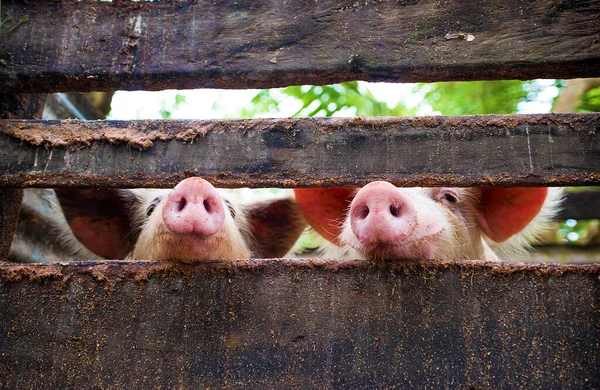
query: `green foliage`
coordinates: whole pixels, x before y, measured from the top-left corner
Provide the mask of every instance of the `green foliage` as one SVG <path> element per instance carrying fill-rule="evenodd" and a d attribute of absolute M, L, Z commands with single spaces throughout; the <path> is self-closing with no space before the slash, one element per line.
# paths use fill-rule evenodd
<path fill-rule="evenodd" d="M 580 244 L 585 245 L 591 239 L 594 234 L 598 234 L 600 230 L 600 220 L 576 220 L 570 219 L 561 223 L 556 237 L 559 242 L 574 244 Z M 569 192 L 596 191 L 600 190 L 600 187 L 594 186 L 587 187 L 568 187 L 565 189 Z"/>
<path fill-rule="evenodd" d="M 295 246 L 297 251 L 301 257 L 313 257 L 315 251 L 322 247 L 326 246 L 327 240 L 322 237 L 315 231 L 311 229 L 307 229 L 309 230 L 305 230 L 298 240 Z"/>
<path fill-rule="evenodd" d="M 299 108 L 291 117 L 331 116 L 337 113 L 344 113 L 348 116 L 389 116 L 414 115 L 414 111 L 399 104 L 390 107 L 384 102 L 379 102 L 367 88 L 355 81 L 338 84 L 323 86 L 293 86 L 281 89 L 269 90 L 262 90 L 253 98 L 250 105 L 243 109 L 239 116 L 244 117 L 254 117 L 267 113 L 275 114 L 280 111 L 280 106 L 286 98 L 293 98 L 298 104 Z"/>
<path fill-rule="evenodd" d="M 558 239 L 563 242 L 568 243 L 581 244 L 585 244 L 589 238 L 595 233 L 597 234 L 600 229 L 600 220 L 567 220 L 561 224 L 558 234 Z M 600 87 L 596 87 L 586 92 L 577 105 L 576 112 L 600 112 Z M 597 190 L 600 187 L 586 187 L 584 188 L 574 187 L 566 189 L 570 191 Z"/>
<path fill-rule="evenodd" d="M 174 101 L 174 103 L 167 106 L 167 104 L 165 100 L 163 100 L 161 109 L 159 111 L 160 114 L 163 119 L 168 119 L 172 116 L 172 112 L 182 104 L 187 103 L 185 98 L 186 97 L 180 94 L 176 94 Z"/>
<path fill-rule="evenodd" d="M 541 83 L 537 81 L 526 81 L 510 80 L 504 81 L 453 82 L 419 84 L 414 85 L 411 94 L 412 100 L 417 100 L 416 104 L 409 105 L 400 97 L 395 104 L 391 104 L 377 100 L 366 83 L 354 82 L 323 86 L 293 86 L 281 89 L 262 90 L 253 98 L 249 105 L 235 115 L 239 117 L 252 117 L 277 114 L 282 111 L 282 107 L 293 104 L 296 110 L 291 116 L 296 117 L 331 116 L 337 115 L 350 116 L 399 116 L 416 115 L 420 113 L 430 113 L 446 115 L 503 114 L 518 113 L 520 103 L 537 101 L 541 93 L 549 87 L 548 83 Z M 559 86 L 558 81 L 551 86 Z"/>
<path fill-rule="evenodd" d="M 412 89 L 412 96 L 417 96 L 416 103 L 409 106 L 404 99 L 392 105 L 377 100 L 364 83 L 353 82 L 324 86 L 294 86 L 281 89 L 262 90 L 252 99 L 251 104 L 235 116 L 242 117 L 255 117 L 263 115 L 277 115 L 284 104 L 294 104 L 296 110 L 292 117 L 332 116 L 340 113 L 346 116 L 403 116 L 424 113 L 447 115 L 508 114 L 519 113 L 521 103 L 538 102 L 545 99 L 545 103 L 551 103 L 559 88 L 563 86 L 562 81 L 526 81 L 510 80 L 503 81 L 448 82 L 417 84 Z M 558 241 L 572 243 L 583 243 L 592 232 L 599 230 L 598 221 L 582 221 L 568 220 L 562 224 L 557 234 Z M 600 87 L 587 92 L 577 108 L 579 112 L 600 111 Z M 314 237 L 305 237 L 305 241 L 301 241 L 300 247 L 309 250 L 314 246 Z M 554 95 L 546 93 L 549 87 L 554 87 Z"/>
<path fill-rule="evenodd" d="M 444 115 L 504 114 L 518 113 L 518 103 L 536 100 L 539 93 L 545 87 L 533 81 L 526 82 L 515 80 L 507 81 L 448 82 L 425 84 L 420 84 L 415 87 L 414 92 L 425 91 L 424 101 L 432 107 L 434 111 Z"/>
<path fill-rule="evenodd" d="M 577 107 L 577 112 L 600 112 L 600 87 L 594 88 L 586 92 L 580 101 Z"/>
<path fill-rule="evenodd" d="M 557 233 L 559 242 L 586 245 L 600 230 L 600 220 L 576 220 L 570 219 L 561 223 L 561 226 Z"/>

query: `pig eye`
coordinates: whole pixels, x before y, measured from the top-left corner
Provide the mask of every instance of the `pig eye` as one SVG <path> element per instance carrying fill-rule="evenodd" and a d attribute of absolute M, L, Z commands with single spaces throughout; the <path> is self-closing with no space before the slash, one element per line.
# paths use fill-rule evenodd
<path fill-rule="evenodd" d="M 454 204 L 457 203 L 458 200 L 456 196 L 452 194 L 448 193 L 444 194 L 443 198 L 450 203 Z"/>
<path fill-rule="evenodd" d="M 451 204 L 449 205 L 454 205 L 458 203 L 458 195 L 453 190 L 447 189 L 442 189 L 439 193 L 437 197 L 438 200 L 442 200 L 446 203 Z"/>
<path fill-rule="evenodd" d="M 236 212 L 233 206 L 230 201 L 229 201 L 225 199 L 225 203 L 227 206 L 232 217 L 233 218 L 235 218 L 236 214 Z"/>
<path fill-rule="evenodd" d="M 156 207 L 157 206 L 159 205 L 162 200 L 160 197 L 158 197 L 154 199 L 148 207 L 146 211 L 146 214 L 148 218 L 151 214 L 152 214 Z"/>

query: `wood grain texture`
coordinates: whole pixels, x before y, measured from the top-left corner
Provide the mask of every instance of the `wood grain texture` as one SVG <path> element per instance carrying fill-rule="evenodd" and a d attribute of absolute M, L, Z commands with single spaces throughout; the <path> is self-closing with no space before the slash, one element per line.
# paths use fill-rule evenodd
<path fill-rule="evenodd" d="M 303 388 L 308 389 L 385 388 L 600 388 L 597 370 L 600 364 L 600 266 L 538 265 L 450 261 L 426 262 L 392 261 L 384 263 L 269 259 L 210 263 L 186 267 L 153 262 L 111 262 L 34 265 L 0 264 L 0 375 L 4 388 Z"/>
<path fill-rule="evenodd" d="M 171 88 L 182 89 L 204 87 L 237 88 L 258 88 L 305 84 L 322 84 L 353 80 L 408 82 L 497 79 L 600 77 L 600 0 L 576 1 L 471 0 L 452 2 L 435 0 L 297 1 L 282 2 L 273 0 L 222 2 L 207 1 L 107 2 L 61 0 L 37 2 L 17 0 L 3 0 L 2 11 L 13 20 L 4 26 L 0 47 L 0 84 L 5 92 L 41 92 L 134 89 L 157 90 Z M 30 20 L 11 31 L 6 31 L 26 14 Z"/>
<path fill-rule="evenodd" d="M 17 226 L 23 195 L 23 190 L 19 188 L 5 188 L 0 191 L 0 261 L 5 260 L 8 256 L 9 252 Z M 12 94 L 0 93 L 0 121 L 8 119 L 23 118 L 28 119 L 41 117 L 46 97 L 46 94 Z"/>
<path fill-rule="evenodd" d="M 386 180 L 398 185 L 413 186 L 453 185 L 457 186 L 576 185 L 600 185 L 600 137 L 598 133 L 599 114 L 551 114 L 547 115 L 503 115 L 453 117 L 306 119 L 183 121 L 0 121 L 0 186 L 47 187 L 77 186 L 90 187 L 171 187 L 187 176 L 201 176 L 220 187 L 282 187 L 362 185 L 374 180 Z"/>
<path fill-rule="evenodd" d="M 5 260 L 8 256 L 9 252 L 17 226 L 23 195 L 23 189 L 8 188 L 0 190 L 0 260 Z"/>

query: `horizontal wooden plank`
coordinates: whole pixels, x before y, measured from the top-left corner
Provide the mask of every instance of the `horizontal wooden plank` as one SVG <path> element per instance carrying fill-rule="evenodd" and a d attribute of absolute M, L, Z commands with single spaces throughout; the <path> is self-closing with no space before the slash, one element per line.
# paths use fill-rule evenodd
<path fill-rule="evenodd" d="M 0 264 L 0 375 L 5 388 L 303 388 L 320 389 L 365 388 L 600 388 L 600 363 L 600 266 L 529 265 L 473 262 L 390 262 L 383 264 L 329 261 L 251 260 L 184 267 L 152 262 L 110 262 L 38 265 Z"/>
<path fill-rule="evenodd" d="M 163 121 L 0 121 L 0 187 L 54 187 L 71 186 L 94 187 L 171 187 L 187 176 L 199 175 L 221 187 L 283 187 L 359 185 L 375 180 L 387 180 L 398 185 L 419 186 L 454 185 L 458 186 L 571 185 L 600 185 L 600 114 L 554 114 L 550 115 L 526 115 L 452 117 L 279 119 L 271 120 Z"/>
<path fill-rule="evenodd" d="M 0 84 L 5 93 L 136 89 L 157 90 L 171 88 L 181 89 L 203 87 L 236 88 L 259 88 L 306 84 L 322 84 L 353 80 L 416 82 L 463 80 L 600 77 L 600 0 L 561 3 L 549 0 L 526 2 L 519 0 L 468 0 L 457 2 L 440 2 L 436 0 L 372 1 L 337 0 L 313 1 L 303 0 L 283 2 L 274 0 L 219 2 L 203 0 L 147 2 L 114 1 L 108 2 L 62 0 L 35 2 L 20 0 L 3 0 L 2 12 L 12 20 L 4 25 L 0 45 Z M 28 20 L 16 26 L 26 16 Z"/>

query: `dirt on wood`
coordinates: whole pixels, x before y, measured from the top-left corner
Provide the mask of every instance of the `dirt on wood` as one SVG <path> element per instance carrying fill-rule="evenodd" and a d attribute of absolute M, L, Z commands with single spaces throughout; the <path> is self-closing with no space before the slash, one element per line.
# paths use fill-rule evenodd
<path fill-rule="evenodd" d="M 541 277 L 560 276 L 567 274 L 600 274 L 600 264 L 586 265 L 542 264 L 525 263 L 453 260 L 388 260 L 382 261 L 318 259 L 245 259 L 241 260 L 208 261 L 196 264 L 188 264 L 173 262 L 143 261 L 90 261 L 43 264 L 20 264 L 0 262 L 0 279 L 5 282 L 16 282 L 26 280 L 36 282 L 46 279 L 50 279 L 66 281 L 73 277 L 94 280 L 98 282 L 109 283 L 130 279 L 139 282 L 148 281 L 152 276 L 171 277 L 190 275 L 207 272 L 219 272 L 223 273 L 280 270 L 292 273 L 294 269 L 301 270 L 311 270 L 322 273 L 355 270 L 359 272 L 372 272 L 369 270 L 387 270 L 401 274 L 418 271 L 432 271 L 446 269 L 456 269 L 462 272 L 496 275 L 509 275 L 517 273 L 525 273 L 534 274 Z"/>

